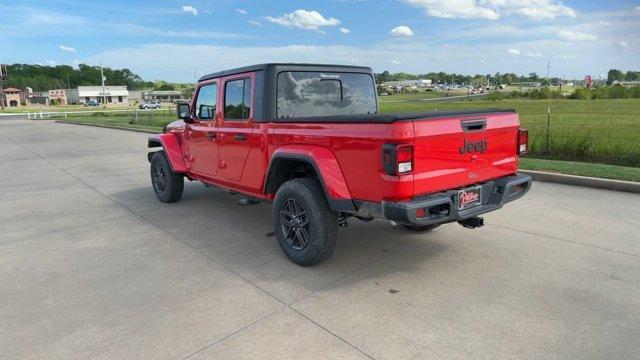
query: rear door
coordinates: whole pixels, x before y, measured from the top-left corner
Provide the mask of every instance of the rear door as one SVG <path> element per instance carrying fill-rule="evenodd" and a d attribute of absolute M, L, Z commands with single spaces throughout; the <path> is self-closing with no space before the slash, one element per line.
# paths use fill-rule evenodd
<path fill-rule="evenodd" d="M 218 88 L 218 83 L 216 79 L 202 84 L 199 88 L 193 104 L 193 123 L 186 125 L 186 139 L 188 144 L 189 154 L 187 161 L 189 172 L 196 174 L 211 181 L 218 171 L 219 153 L 219 148 L 216 142 L 216 134 L 215 123 L 217 110 Z"/>
<path fill-rule="evenodd" d="M 250 150 L 253 137 L 253 105 L 254 73 L 245 73 L 227 77 L 222 80 L 223 97 L 222 102 L 223 106 L 221 120 L 218 127 L 218 141 L 220 148 L 220 172 L 218 177 L 227 180 L 240 181 L 248 154 Z"/>
<path fill-rule="evenodd" d="M 519 125 L 518 115 L 514 112 L 501 112 L 472 115 L 414 120 L 415 139 L 414 144 L 414 196 L 449 189 L 460 188 L 517 172 L 517 141 Z"/>

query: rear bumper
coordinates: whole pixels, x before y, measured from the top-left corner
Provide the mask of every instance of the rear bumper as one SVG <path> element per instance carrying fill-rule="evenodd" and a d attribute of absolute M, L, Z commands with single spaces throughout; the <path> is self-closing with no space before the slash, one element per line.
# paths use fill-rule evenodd
<path fill-rule="evenodd" d="M 389 202 L 373 203 L 357 202 L 359 214 L 363 216 L 367 215 L 391 220 L 402 224 L 421 225 L 428 225 L 459 221 L 477 216 L 500 208 L 505 204 L 521 197 L 529 191 L 533 180 L 529 175 L 517 174 L 478 184 L 482 187 L 482 194 L 481 205 L 468 209 L 459 211 L 457 207 L 458 201 L 458 188 L 415 198 L 410 201 L 400 202 Z M 418 209 L 426 209 L 426 215 L 419 218 L 415 215 Z"/>

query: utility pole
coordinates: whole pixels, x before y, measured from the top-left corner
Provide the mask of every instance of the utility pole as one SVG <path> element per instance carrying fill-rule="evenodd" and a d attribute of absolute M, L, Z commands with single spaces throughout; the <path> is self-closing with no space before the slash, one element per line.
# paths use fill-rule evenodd
<path fill-rule="evenodd" d="M 550 76 L 550 62 L 548 62 L 547 65 L 547 79 L 549 86 L 551 85 Z"/>
<path fill-rule="evenodd" d="M 104 108 L 106 99 L 105 94 L 105 78 L 103 73 L 103 69 L 102 62 L 100 62 L 101 77 L 102 89 L 102 105 Z"/>
<path fill-rule="evenodd" d="M 5 80 L 6 76 L 6 66 L 2 64 L 0 64 L 0 109 L 4 111 L 4 104 L 3 85 L 3 81 Z"/>

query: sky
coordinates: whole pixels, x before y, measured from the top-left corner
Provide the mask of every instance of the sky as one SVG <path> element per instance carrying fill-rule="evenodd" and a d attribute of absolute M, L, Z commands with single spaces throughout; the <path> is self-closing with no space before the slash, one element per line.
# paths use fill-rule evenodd
<path fill-rule="evenodd" d="M 75 66 L 80 63 L 130 69 L 146 79 L 188 83 L 204 74 L 240 66 L 266 62 L 296 62 L 353 64 L 373 67 L 374 71 L 423 73 L 441 71 L 473 75 L 512 72 L 519 74 L 535 72 L 545 77 L 549 63 L 551 76 L 580 79 L 589 74 L 598 79 L 610 69 L 640 70 L 640 1 L 474 0 L 367 0 L 279 1 L 235 0 L 133 1 L 22 0 L 18 1 L 0 0 L 0 63 L 66 64 Z"/>

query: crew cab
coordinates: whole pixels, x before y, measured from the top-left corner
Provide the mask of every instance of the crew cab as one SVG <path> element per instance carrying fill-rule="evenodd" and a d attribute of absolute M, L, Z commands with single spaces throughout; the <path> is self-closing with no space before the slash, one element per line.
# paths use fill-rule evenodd
<path fill-rule="evenodd" d="M 167 125 L 162 134 L 151 136 L 148 140 L 152 187 L 161 202 L 176 202 L 182 197 L 184 178 L 242 194 L 239 203 L 246 205 L 261 202 L 273 203 L 272 219 L 278 243 L 290 260 L 302 266 L 316 265 L 330 257 L 335 247 L 339 227 L 346 226 L 349 218 L 364 220 L 385 219 L 412 231 L 428 231 L 441 224 L 456 222 L 469 229 L 483 226 L 481 214 L 496 210 L 527 193 L 532 183 L 531 177 L 517 172 L 519 156 L 527 151 L 528 132 L 520 127 L 518 114 L 512 110 L 497 109 L 473 111 L 379 114 L 375 83 L 371 68 L 366 67 L 304 64 L 262 64 L 213 73 L 199 79 L 190 103 L 177 104 L 178 120 Z"/>

